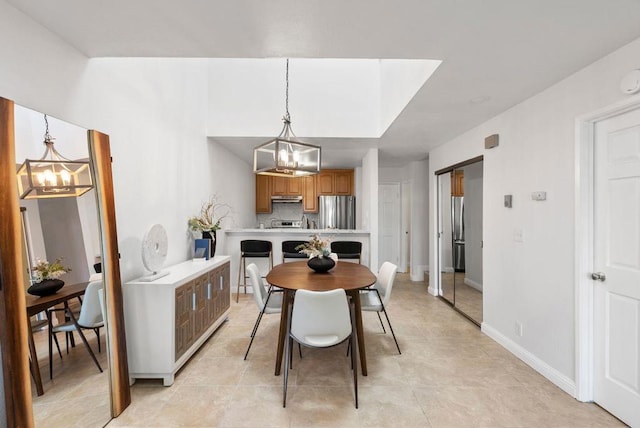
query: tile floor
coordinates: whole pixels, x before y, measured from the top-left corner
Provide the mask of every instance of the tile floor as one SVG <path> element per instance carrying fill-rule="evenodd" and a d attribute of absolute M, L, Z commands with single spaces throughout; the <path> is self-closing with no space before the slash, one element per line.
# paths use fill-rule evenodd
<path fill-rule="evenodd" d="M 623 426 L 619 421 L 594 404 L 580 403 L 559 389 L 485 335 L 475 326 L 438 299 L 426 294 L 426 283 L 412 283 L 403 275 L 398 275 L 389 311 L 403 354 L 398 355 L 390 334 L 383 335 L 376 314 L 364 313 L 369 376 L 359 378 L 360 409 L 355 409 L 349 364 L 344 347 L 327 350 L 303 350 L 303 360 L 295 359 L 290 378 L 287 408 L 282 408 L 282 378 L 273 376 L 279 315 L 265 315 L 247 362 L 243 358 L 257 310 L 250 295 L 242 296 L 238 305 L 233 298 L 230 318 L 178 374 L 173 387 L 164 387 L 156 380 L 138 381 L 132 388 L 133 402 L 120 417 L 111 421 L 107 427 L 464 427 L 582 427 Z"/>

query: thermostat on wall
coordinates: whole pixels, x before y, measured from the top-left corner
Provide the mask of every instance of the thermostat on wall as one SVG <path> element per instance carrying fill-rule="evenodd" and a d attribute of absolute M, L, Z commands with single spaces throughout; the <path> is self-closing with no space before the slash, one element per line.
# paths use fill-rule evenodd
<path fill-rule="evenodd" d="M 620 83 L 620 87 L 621 91 L 625 94 L 634 94 L 640 91 L 640 69 L 637 69 L 630 72 L 624 76 Z"/>

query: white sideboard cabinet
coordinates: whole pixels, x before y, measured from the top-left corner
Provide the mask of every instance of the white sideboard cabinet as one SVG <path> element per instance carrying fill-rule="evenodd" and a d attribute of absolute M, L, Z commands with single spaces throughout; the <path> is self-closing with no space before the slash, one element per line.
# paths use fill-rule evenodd
<path fill-rule="evenodd" d="M 230 256 L 216 256 L 208 261 L 188 261 L 165 268 L 170 274 L 152 282 L 132 281 L 126 283 L 123 288 L 125 322 L 129 371 L 132 383 L 137 378 L 162 378 L 164 386 L 170 386 L 174 381 L 175 374 L 228 317 L 230 305 Z"/>

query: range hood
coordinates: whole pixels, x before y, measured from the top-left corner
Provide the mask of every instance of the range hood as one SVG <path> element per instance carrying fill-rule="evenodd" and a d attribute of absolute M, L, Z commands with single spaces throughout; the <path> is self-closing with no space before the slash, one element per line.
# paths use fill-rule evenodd
<path fill-rule="evenodd" d="M 271 199 L 272 203 L 301 203 L 303 199 L 302 200 L 302 196 L 289 196 L 273 195 L 275 196 L 271 196 Z"/>

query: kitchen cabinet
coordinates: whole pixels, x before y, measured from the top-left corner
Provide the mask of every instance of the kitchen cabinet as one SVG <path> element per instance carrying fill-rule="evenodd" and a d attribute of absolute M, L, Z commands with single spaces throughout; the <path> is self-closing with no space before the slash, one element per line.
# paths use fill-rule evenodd
<path fill-rule="evenodd" d="M 330 196 L 335 195 L 354 195 L 354 170 L 335 170 L 325 169 L 318 174 L 317 183 L 317 195 L 320 196 L 326 195 Z"/>
<path fill-rule="evenodd" d="M 318 196 L 325 195 L 354 195 L 354 171 L 349 169 L 326 169 L 315 175 L 300 177 L 287 177 L 256 175 L 256 213 L 272 213 L 271 196 L 303 196 L 303 213 L 318 213 Z"/>
<path fill-rule="evenodd" d="M 176 373 L 227 318 L 230 310 L 230 258 L 226 256 L 216 256 L 211 260 L 203 262 L 188 261 L 165 268 L 170 274 L 151 282 L 137 280 L 126 283 L 123 288 L 125 322 L 130 378 L 161 378 L 165 386 L 172 385 Z"/>
<path fill-rule="evenodd" d="M 453 196 L 464 196 L 464 170 L 455 170 L 451 172 L 451 187 L 452 185 L 451 194 Z"/>
<path fill-rule="evenodd" d="M 256 213 L 272 213 L 271 198 L 271 182 L 273 177 L 266 175 L 262 175 L 256 174 L 256 187 L 255 185 L 256 193 Z"/>
<path fill-rule="evenodd" d="M 299 179 L 302 183 L 303 208 L 303 212 L 308 213 L 318 213 L 318 199 L 316 189 L 316 179 L 317 175 L 313 175 L 311 176 L 306 176 Z"/>
<path fill-rule="evenodd" d="M 335 181 L 334 186 L 334 190 L 336 195 L 345 195 L 350 196 L 354 195 L 353 187 L 354 175 L 353 170 L 338 170 L 334 172 Z"/>
<path fill-rule="evenodd" d="M 299 178 L 295 178 L 274 176 L 272 179 L 272 188 L 271 195 L 284 196 L 300 196 L 302 193 L 302 182 Z"/>

